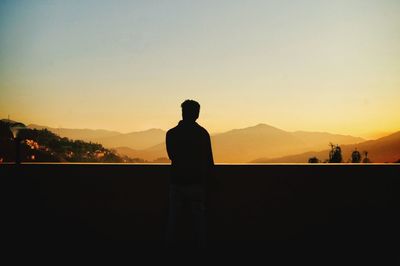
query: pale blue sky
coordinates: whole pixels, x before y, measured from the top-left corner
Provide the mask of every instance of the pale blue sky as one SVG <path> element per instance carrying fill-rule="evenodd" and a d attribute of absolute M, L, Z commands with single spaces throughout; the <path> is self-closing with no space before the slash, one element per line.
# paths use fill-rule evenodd
<path fill-rule="evenodd" d="M 23 122 L 77 128 L 100 128 L 117 130 L 125 132 L 155 127 L 165 129 L 174 125 L 180 117 L 179 104 L 186 98 L 196 99 L 203 105 L 199 122 L 214 132 L 248 126 L 263 122 L 288 130 L 303 130 L 326 131 L 356 135 L 400 130 L 400 1 L 389 0 L 303 1 L 110 1 L 17 1 L 0 1 L 0 117 L 10 116 Z"/>

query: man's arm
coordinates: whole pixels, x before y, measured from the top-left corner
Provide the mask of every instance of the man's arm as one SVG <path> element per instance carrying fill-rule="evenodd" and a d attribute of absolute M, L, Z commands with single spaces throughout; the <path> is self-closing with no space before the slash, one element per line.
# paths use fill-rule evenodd
<path fill-rule="evenodd" d="M 214 164 L 214 162 L 212 150 L 210 135 L 207 132 L 206 141 L 206 147 L 207 161 L 208 167 L 213 168 Z"/>
<path fill-rule="evenodd" d="M 173 138 L 172 138 L 169 130 L 166 135 L 166 147 L 168 156 L 171 161 L 172 161 L 174 157 L 174 153 L 173 148 L 174 147 L 173 142 Z"/>
<path fill-rule="evenodd" d="M 212 150 L 211 141 L 210 136 L 208 132 L 206 132 L 204 140 L 204 149 L 205 155 L 204 168 L 207 179 L 213 179 L 214 173 L 213 174 L 214 166 L 214 162 Z"/>
<path fill-rule="evenodd" d="M 205 147 L 206 157 L 207 159 L 205 167 L 206 169 L 206 177 L 205 175 L 206 181 L 205 179 L 206 186 L 208 191 L 213 191 L 215 192 L 220 190 L 221 185 L 217 180 L 214 171 L 214 162 L 211 141 L 210 136 L 207 132 L 206 136 L 205 141 L 206 139 Z"/>

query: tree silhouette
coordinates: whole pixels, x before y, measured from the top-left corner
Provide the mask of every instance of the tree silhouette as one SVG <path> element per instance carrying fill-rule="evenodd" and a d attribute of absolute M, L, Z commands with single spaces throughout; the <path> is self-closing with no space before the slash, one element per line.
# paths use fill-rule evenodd
<path fill-rule="evenodd" d="M 359 151 L 358 152 L 356 148 L 352 153 L 351 156 L 351 163 L 360 163 L 361 161 L 361 155 Z"/>
<path fill-rule="evenodd" d="M 330 142 L 331 149 L 329 153 L 329 158 L 328 162 L 331 163 L 342 163 L 342 156 L 341 149 L 339 145 L 335 145 L 331 143 Z"/>

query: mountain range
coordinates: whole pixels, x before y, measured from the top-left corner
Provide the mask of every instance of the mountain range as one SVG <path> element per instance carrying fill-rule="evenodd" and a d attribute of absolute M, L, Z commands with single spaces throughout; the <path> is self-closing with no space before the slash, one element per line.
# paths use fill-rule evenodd
<path fill-rule="evenodd" d="M 373 162 L 385 163 L 386 162 L 395 162 L 400 160 L 400 131 L 389 135 L 375 140 L 371 140 L 363 142 L 357 144 L 341 145 L 342 155 L 345 163 L 351 157 L 351 153 L 356 149 L 363 155 L 364 151 L 368 151 L 368 158 Z M 285 156 L 277 158 L 269 159 L 271 158 L 260 158 L 251 162 L 255 163 L 303 163 L 308 162 L 308 159 L 312 157 L 317 157 L 319 160 L 324 161 L 328 159 L 329 153 L 329 148 L 321 151 L 311 151 L 293 155 Z"/>
<path fill-rule="evenodd" d="M 77 139 L 86 141 L 90 141 L 95 142 L 96 139 L 100 139 L 119 135 L 122 134 L 116 131 L 112 131 L 100 129 L 79 129 L 59 128 L 55 128 L 39 125 L 34 124 L 30 124 L 26 127 L 33 129 L 39 129 L 37 130 L 46 129 L 62 137 L 66 137 L 70 139 L 77 140 Z"/>
<path fill-rule="evenodd" d="M 324 149 L 330 142 L 342 144 L 358 143 L 365 140 L 357 137 L 317 132 L 306 132 L 304 131 L 290 132 L 279 129 L 266 124 L 259 124 L 252 127 L 232 130 L 225 133 L 218 134 L 212 137 L 212 141 L 215 159 L 218 162 L 226 162 L 230 163 L 245 162 L 249 162 L 261 157 L 267 157 L 271 158 L 294 154 L 311 150 L 317 150 Z"/>
<path fill-rule="evenodd" d="M 300 131 L 290 132 L 265 124 L 259 124 L 255 126 L 239 129 L 232 130 L 222 133 L 211 135 L 215 162 L 237 163 L 254 162 L 266 162 L 275 158 L 281 158 L 289 155 L 305 153 L 311 151 L 322 151 L 329 147 L 330 142 L 341 145 L 364 143 L 365 139 L 357 137 L 346 135 L 333 134 L 324 132 L 314 132 Z M 103 145 L 107 148 L 112 148 L 122 155 L 126 155 L 132 158 L 140 158 L 149 161 L 153 161 L 162 158 L 166 159 L 167 155 L 164 142 L 166 131 L 159 129 L 151 129 L 144 131 L 125 133 L 103 130 L 79 129 L 51 128 L 43 126 L 33 125 L 29 125 L 30 128 L 45 128 L 63 137 L 67 137 L 73 139 L 79 139 L 99 143 Z M 307 162 L 308 159 L 301 162 Z"/>

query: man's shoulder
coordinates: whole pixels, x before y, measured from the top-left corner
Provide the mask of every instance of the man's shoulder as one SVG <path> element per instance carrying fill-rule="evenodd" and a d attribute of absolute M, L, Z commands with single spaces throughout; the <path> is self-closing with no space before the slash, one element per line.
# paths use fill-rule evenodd
<path fill-rule="evenodd" d="M 168 136 L 166 137 L 178 134 L 185 134 L 183 133 L 187 132 L 188 128 L 183 127 L 182 125 L 178 124 L 178 125 L 168 130 L 166 134 Z M 197 123 L 193 123 L 195 124 L 191 127 L 191 130 L 195 129 L 194 130 L 202 135 L 210 137 L 209 136 L 209 134 L 207 130 L 203 127 Z"/>
<path fill-rule="evenodd" d="M 172 128 L 167 131 L 166 135 L 169 136 L 173 134 L 177 131 L 178 126 L 176 126 Z"/>
<path fill-rule="evenodd" d="M 203 127 L 201 125 L 197 124 L 198 126 L 199 131 L 204 135 L 207 136 L 209 136 L 209 134 L 207 130 Z"/>

